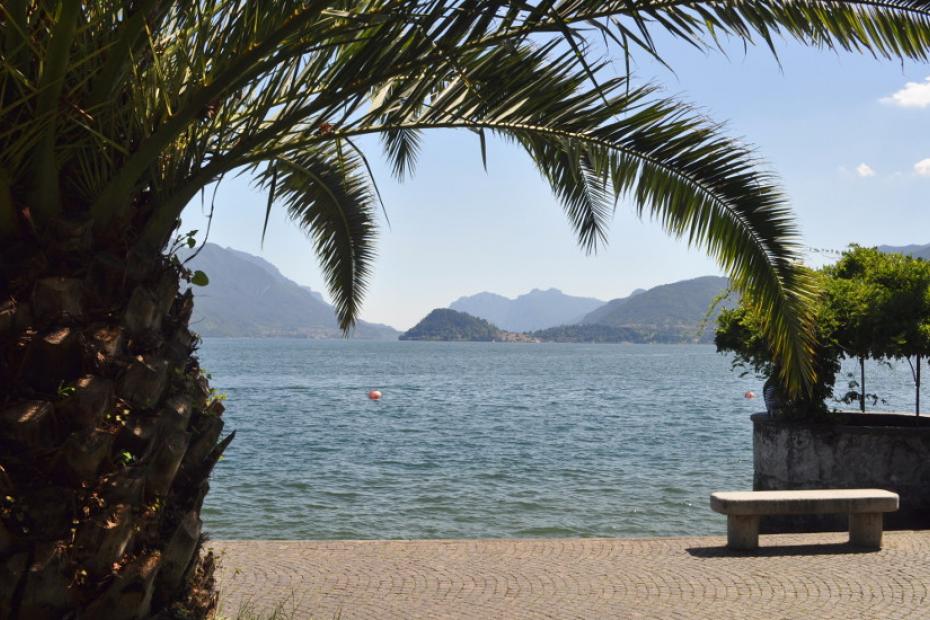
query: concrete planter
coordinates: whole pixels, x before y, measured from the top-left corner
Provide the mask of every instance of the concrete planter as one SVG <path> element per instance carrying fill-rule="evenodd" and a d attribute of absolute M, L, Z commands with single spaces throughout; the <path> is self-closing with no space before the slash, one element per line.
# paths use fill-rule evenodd
<path fill-rule="evenodd" d="M 930 529 L 930 418 L 899 414 L 874 414 L 844 413 L 835 415 L 835 423 L 802 423 L 776 420 L 765 414 L 753 414 L 754 490 L 782 490 L 838 488 L 880 488 L 900 493 L 900 511 L 885 515 L 886 529 Z M 809 515 L 811 516 L 767 518 L 761 524 L 762 532 L 839 531 L 847 528 L 847 515 Z"/>

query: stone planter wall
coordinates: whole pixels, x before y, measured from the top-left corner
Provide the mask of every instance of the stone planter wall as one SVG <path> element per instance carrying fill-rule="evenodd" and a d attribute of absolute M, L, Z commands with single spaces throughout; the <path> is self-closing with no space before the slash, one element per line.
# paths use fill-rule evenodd
<path fill-rule="evenodd" d="M 835 424 L 798 423 L 776 420 L 765 414 L 753 414 L 754 490 L 784 490 L 828 488 L 879 488 L 898 492 L 902 499 L 899 512 L 885 514 L 885 529 L 930 529 L 930 418 L 911 415 L 840 413 Z M 762 521 L 762 532 L 839 531 L 847 528 L 846 515 L 811 515 L 799 517 L 769 517 Z"/>

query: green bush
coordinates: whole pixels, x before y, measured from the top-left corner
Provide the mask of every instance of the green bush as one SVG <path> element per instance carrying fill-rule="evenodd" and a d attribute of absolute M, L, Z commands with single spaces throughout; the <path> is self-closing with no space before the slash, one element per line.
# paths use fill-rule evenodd
<path fill-rule="evenodd" d="M 752 373 L 767 380 L 767 385 L 779 377 L 778 365 L 762 328 L 765 309 L 748 303 L 744 298 L 736 308 L 724 310 L 719 317 L 714 339 L 718 352 L 730 352 L 734 353 L 733 368 L 742 370 L 743 374 Z M 828 411 L 826 401 L 834 397 L 833 391 L 843 352 L 835 339 L 836 321 L 833 309 L 826 301 L 826 297 L 822 293 L 817 299 L 814 310 L 816 334 L 813 365 L 818 379 L 808 394 L 784 404 L 783 413 L 795 416 L 811 416 L 822 415 Z M 817 280 L 823 280 L 825 276 L 821 272 Z"/>

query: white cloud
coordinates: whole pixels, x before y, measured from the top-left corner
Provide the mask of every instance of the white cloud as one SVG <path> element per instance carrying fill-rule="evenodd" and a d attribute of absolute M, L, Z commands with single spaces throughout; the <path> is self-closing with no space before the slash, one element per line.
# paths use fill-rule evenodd
<path fill-rule="evenodd" d="M 876 175 L 875 171 L 872 167 L 865 163 L 860 163 L 856 168 L 856 173 L 861 177 L 871 177 Z"/>
<path fill-rule="evenodd" d="M 920 83 L 916 82 L 907 82 L 905 86 L 890 96 L 882 98 L 881 102 L 899 107 L 910 108 L 925 108 L 930 106 L 930 77 L 928 77 L 925 82 Z"/>
<path fill-rule="evenodd" d="M 921 160 L 914 165 L 914 169 L 915 173 L 921 176 L 930 176 L 930 158 Z"/>

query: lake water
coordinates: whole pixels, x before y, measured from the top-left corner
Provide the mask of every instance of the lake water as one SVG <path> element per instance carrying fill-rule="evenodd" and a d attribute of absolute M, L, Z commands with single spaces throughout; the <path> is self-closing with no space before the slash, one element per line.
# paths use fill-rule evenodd
<path fill-rule="evenodd" d="M 207 530 L 216 538 L 327 539 L 682 535 L 723 533 L 725 518 L 709 511 L 708 494 L 715 490 L 752 488 L 751 413 L 762 408 L 761 399 L 745 400 L 744 391 L 762 392 L 759 380 L 730 371 L 730 359 L 703 345 L 608 345 L 321 341 L 289 339 L 206 339 L 199 354 L 215 388 L 228 394 L 225 428 L 239 433 L 215 471 L 204 514 Z M 882 409 L 912 410 L 913 386 L 907 364 L 890 369 L 870 364 L 866 381 L 890 399 Z M 374 387 L 384 393 L 382 401 L 369 401 L 366 392 Z"/>

